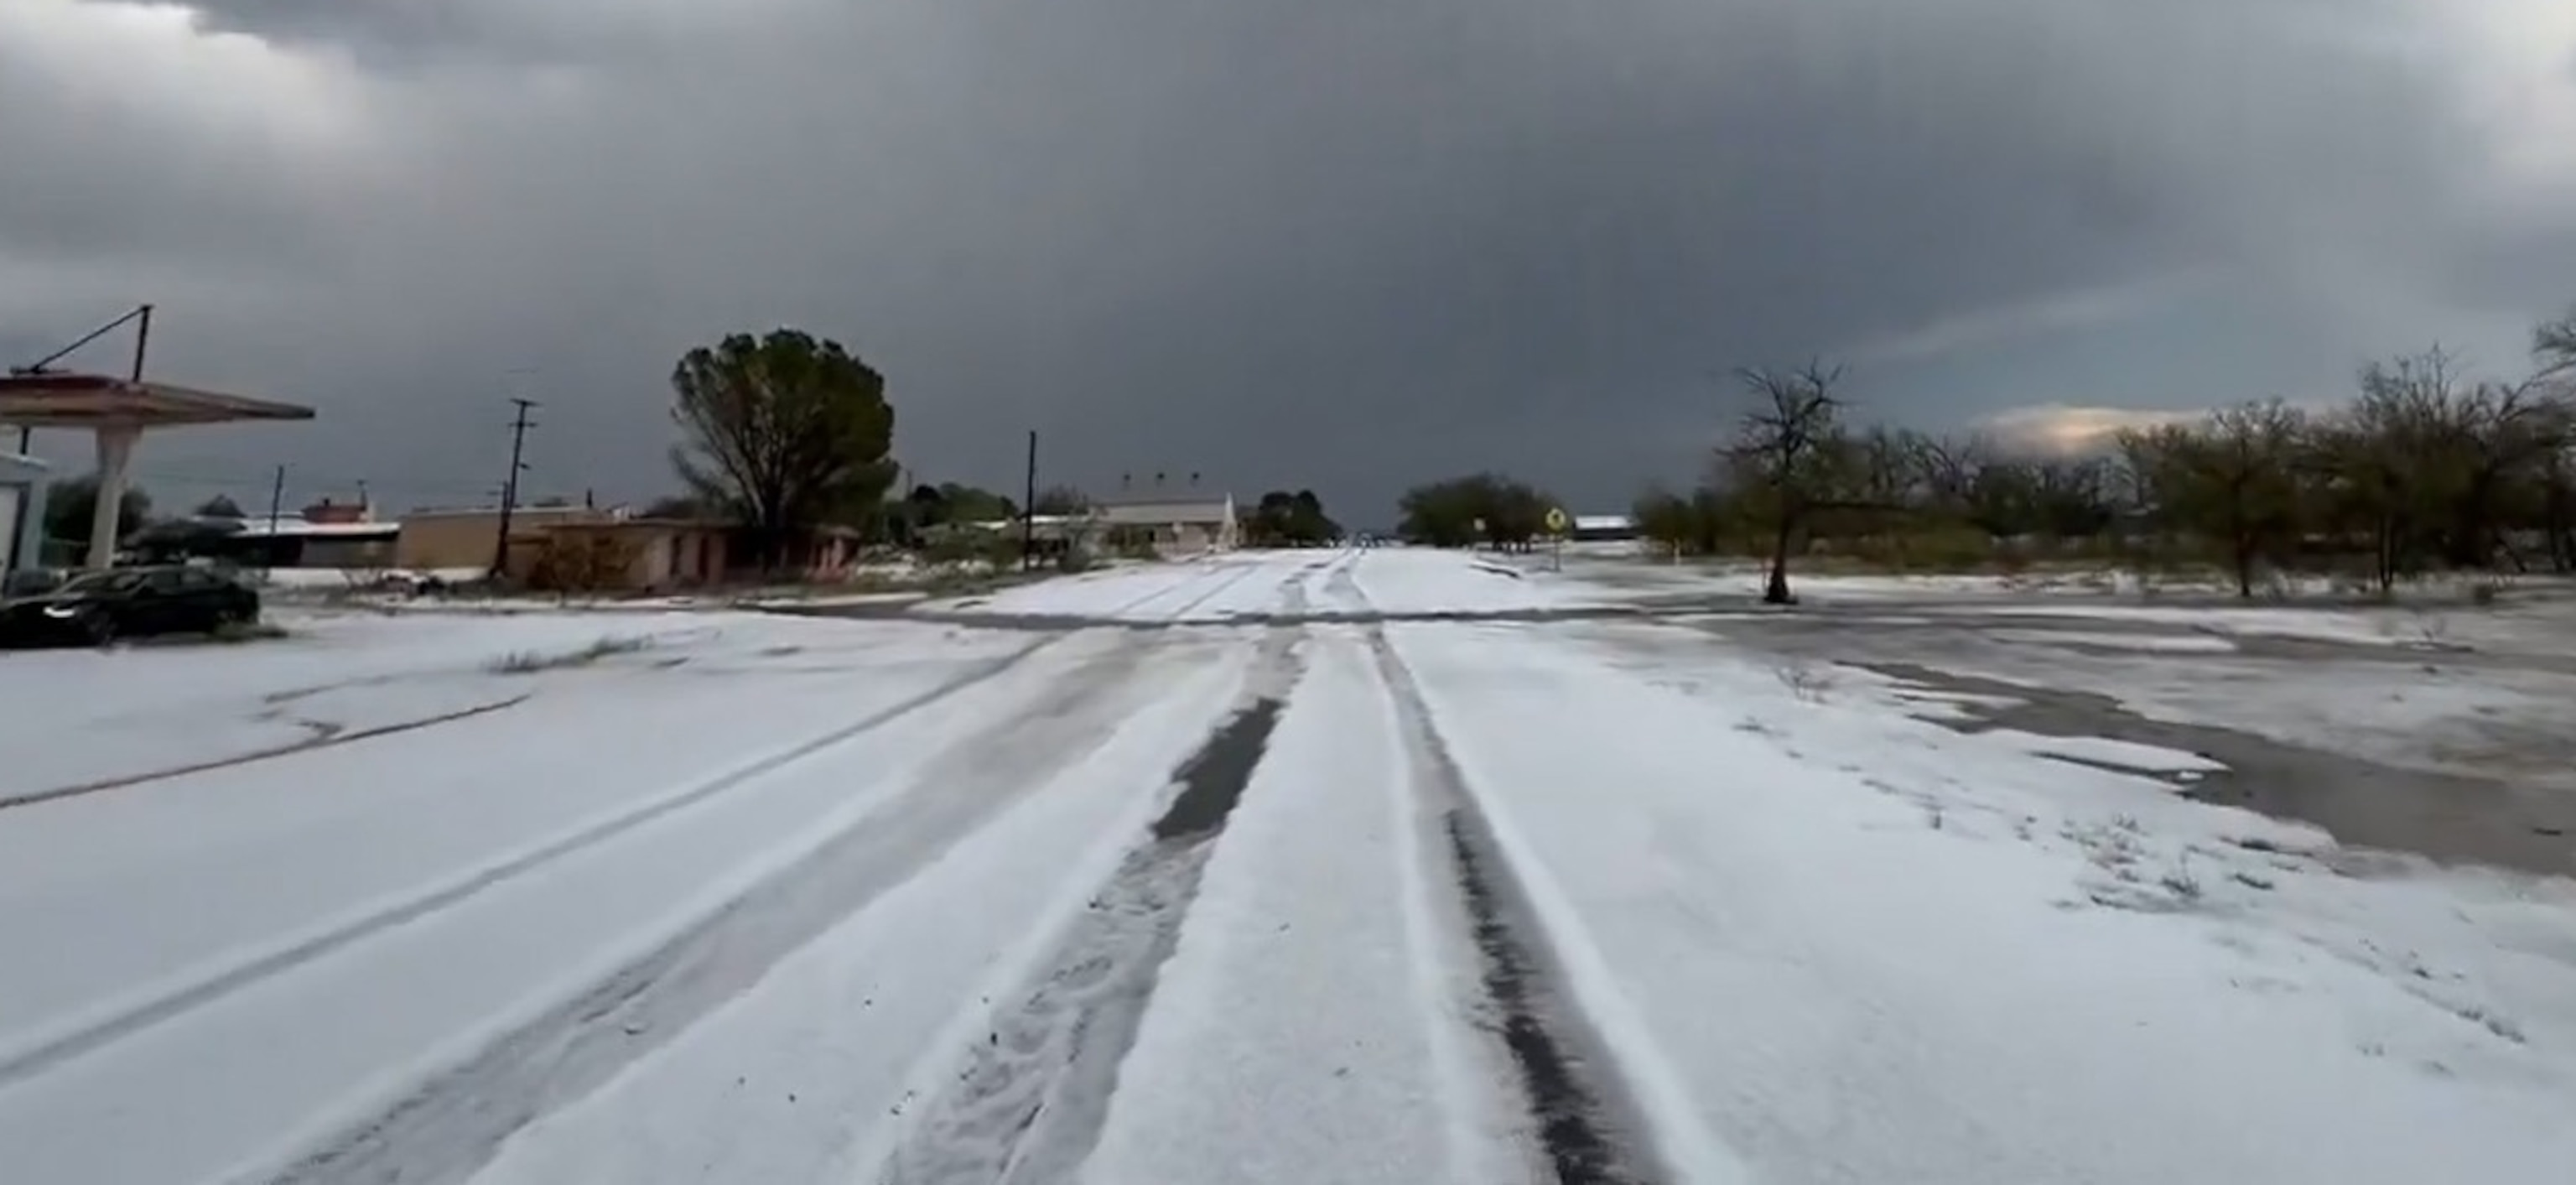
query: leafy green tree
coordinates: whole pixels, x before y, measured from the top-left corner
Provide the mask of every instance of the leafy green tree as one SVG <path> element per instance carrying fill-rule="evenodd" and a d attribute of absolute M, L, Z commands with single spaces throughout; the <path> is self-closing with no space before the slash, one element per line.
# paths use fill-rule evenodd
<path fill-rule="evenodd" d="M 89 539 L 98 498 L 98 485 L 95 475 L 81 475 L 52 482 L 48 488 L 44 527 L 47 537 L 64 540 L 83 541 Z M 130 486 L 123 493 L 117 518 L 117 535 L 120 540 L 138 530 L 148 522 L 152 503 L 150 495 L 140 487 Z"/>
<path fill-rule="evenodd" d="M 1444 548 L 1467 547 L 1478 541 L 1481 515 L 1486 505 L 1477 484 L 1491 479 L 1482 475 L 1476 477 L 1447 479 L 1411 488 L 1400 497 L 1398 534 L 1410 542 Z"/>
<path fill-rule="evenodd" d="M 1068 485 L 1055 485 L 1039 492 L 1032 513 L 1041 516 L 1066 516 L 1083 514 L 1091 508 L 1091 499 L 1079 489 Z"/>
<path fill-rule="evenodd" d="M 219 494 L 201 503 L 193 512 L 196 517 L 203 518 L 241 520 L 247 517 L 236 503 L 227 496 Z"/>
<path fill-rule="evenodd" d="M 1318 496 L 1310 490 L 1288 491 L 1274 490 L 1263 495 L 1245 523 L 1248 540 L 1255 547 L 1299 547 L 1329 544 L 1343 537 L 1342 527 L 1326 514 Z"/>
<path fill-rule="evenodd" d="M 194 556 L 217 554 L 224 543 L 239 534 L 243 527 L 240 521 L 209 517 L 186 517 L 149 522 L 124 537 L 123 546 L 143 556 L 147 562 L 178 562 Z"/>
<path fill-rule="evenodd" d="M 1703 517 L 1690 499 L 1659 486 L 1650 488 L 1633 503 L 1631 512 L 1640 536 L 1672 554 L 1706 554 L 1702 545 Z"/>
<path fill-rule="evenodd" d="M 935 503 L 943 513 L 939 521 L 953 523 L 986 523 L 1018 519 L 1019 511 L 1014 500 L 999 493 L 948 481 L 937 486 Z"/>
<path fill-rule="evenodd" d="M 746 528 L 754 562 L 771 571 L 799 557 L 805 535 L 820 524 L 868 524 L 897 473 L 889 458 L 894 418 L 882 376 L 838 343 L 789 328 L 762 335 L 735 334 L 685 354 L 673 370 L 674 416 L 686 439 L 672 450 L 673 464 L 695 498 Z"/>
<path fill-rule="evenodd" d="M 1408 490 L 1400 500 L 1399 534 L 1408 540 L 1439 547 L 1465 547 L 1481 542 L 1497 546 L 1527 549 L 1544 528 L 1545 516 L 1552 503 L 1545 494 L 1521 482 L 1488 472 L 1431 483 Z"/>
<path fill-rule="evenodd" d="M 1015 520 L 1020 516 L 1017 505 L 1005 495 L 953 482 L 915 486 L 900 503 L 890 509 L 888 535 L 909 546 L 918 546 L 959 529 Z"/>

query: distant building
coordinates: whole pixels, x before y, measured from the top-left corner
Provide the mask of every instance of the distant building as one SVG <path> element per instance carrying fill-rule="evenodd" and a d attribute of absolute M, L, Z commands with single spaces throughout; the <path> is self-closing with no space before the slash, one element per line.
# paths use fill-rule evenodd
<path fill-rule="evenodd" d="M 586 589 L 602 591 L 662 591 L 700 587 L 724 582 L 731 570 L 734 553 L 727 525 L 688 519 L 628 518 L 556 523 L 544 529 L 542 535 L 525 545 L 514 537 L 511 575 L 525 581 L 550 566 L 561 569 L 570 557 L 581 556 L 587 570 L 577 582 Z"/>
<path fill-rule="evenodd" d="M 373 504 L 362 495 L 359 501 L 348 503 L 336 503 L 328 496 L 303 508 L 299 515 L 306 521 L 317 524 L 349 524 L 374 522 Z"/>
<path fill-rule="evenodd" d="M 393 564 L 398 524 L 376 520 L 367 500 L 338 504 L 327 498 L 289 515 L 200 515 L 151 523 L 127 538 L 125 546 L 140 555 L 172 560 L 184 557 L 204 557 L 258 569 L 383 569 Z"/>
<path fill-rule="evenodd" d="M 403 516 L 395 549 L 394 566 L 409 571 L 479 571 L 491 568 L 499 541 L 500 511 L 496 506 L 471 508 L 417 510 Z M 549 507 L 520 506 L 513 510 L 510 518 L 514 543 L 523 536 L 538 536 L 548 527 L 568 523 L 607 521 L 614 517 L 607 512 L 579 506 Z"/>
<path fill-rule="evenodd" d="M 1193 490 L 1122 495 L 1094 501 L 1090 519 L 1112 543 L 1125 538 L 1139 538 L 1159 552 L 1199 552 L 1235 549 L 1241 542 L 1236 502 L 1229 493 Z"/>
<path fill-rule="evenodd" d="M 336 508 L 317 506 L 302 514 L 273 518 L 258 516 L 239 519 L 239 530 L 213 541 L 207 550 L 243 566 L 262 568 L 381 569 L 394 566 L 400 525 L 347 514 Z M 326 510 L 322 519 L 307 516 L 316 509 Z M 364 511 L 362 503 L 352 508 Z"/>
<path fill-rule="evenodd" d="M 1569 538 L 1579 542 L 1606 541 L 1633 541 L 1640 537 L 1638 526 L 1632 515 L 1578 515 L 1573 517 Z"/>

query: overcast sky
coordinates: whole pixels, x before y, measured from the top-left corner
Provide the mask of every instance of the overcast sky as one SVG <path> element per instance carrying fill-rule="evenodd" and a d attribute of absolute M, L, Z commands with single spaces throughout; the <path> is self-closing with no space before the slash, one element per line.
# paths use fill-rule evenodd
<path fill-rule="evenodd" d="M 1236 490 L 1313 486 L 1346 522 L 1379 523 L 1412 481 L 1493 466 L 1552 487 L 1577 509 L 1617 510 L 1649 479 L 1687 480 L 1740 403 L 1720 378 L 1731 366 L 1842 357 L 1864 414 L 1927 427 L 2282 397 L 2336 398 L 2363 359 L 2449 342 L 2494 372 L 2519 369 L 2529 324 L 2576 301 L 2576 5 L 2562 0 L 1065 0 L 209 0 L 192 8 L 101 0 L 3 0 L 0 25 L 0 355 L 21 362 L 140 301 L 156 301 L 155 376 L 317 406 L 313 424 L 184 430 L 147 438 L 135 465 L 165 505 L 227 489 L 263 503 L 270 465 L 290 465 L 290 502 L 370 483 L 383 504 L 476 502 L 501 477 L 509 393 L 543 399 L 531 490 L 634 499 L 670 489 L 667 371 L 679 352 L 729 331 L 792 324 L 841 339 L 889 376 L 899 455 L 923 477 L 1016 486 L 1024 431 L 1042 432 L 1044 473 L 1103 494 L 1159 470 Z M 39 450 L 86 466 L 86 443 L 66 435 Z"/>

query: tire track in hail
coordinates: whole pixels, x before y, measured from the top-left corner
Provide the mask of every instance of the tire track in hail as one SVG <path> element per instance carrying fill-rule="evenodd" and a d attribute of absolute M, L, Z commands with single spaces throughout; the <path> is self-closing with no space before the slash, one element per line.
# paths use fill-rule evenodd
<path fill-rule="evenodd" d="M 1130 852 L 1018 994 L 992 1016 L 987 1040 L 966 1050 L 954 1078 L 909 1118 L 906 1132 L 877 1174 L 883 1185 L 1054 1185 L 1074 1178 L 1100 1138 L 1123 1060 L 1135 1040 L 1164 964 L 1174 951 L 1214 847 L 1250 781 L 1299 675 L 1302 631 L 1274 630 L 1264 636 L 1245 701 L 1170 776 L 1179 788 L 1142 843 Z"/>
<path fill-rule="evenodd" d="M 898 720 L 1013 670 L 1032 656 L 1075 635 L 1070 633 L 1046 637 L 852 723 L 676 791 L 585 824 L 554 838 L 364 914 L 242 960 L 171 989 L 88 1018 L 0 1055 L 0 1090 L 6 1090 L 56 1066 L 148 1030 L 270 978 L 288 972 L 374 936 L 436 914 L 572 856 L 856 740 Z"/>
<path fill-rule="evenodd" d="M 1192 611 L 1226 591 L 1261 569 L 1260 564 L 1235 564 L 1236 571 L 1226 575 L 1203 593 L 1168 611 L 1157 611 L 1157 617 L 1163 622 L 1176 622 Z M 1113 615 L 1122 616 L 1130 610 L 1122 609 Z"/>
<path fill-rule="evenodd" d="M 1189 574 L 1174 582 L 1155 587 L 1104 612 L 1093 616 L 1103 622 L 1120 620 L 1126 615 L 1154 601 L 1195 586 L 1201 581 L 1217 575 L 1214 571 L 1197 571 Z M 1190 562 L 1194 564 L 1212 567 L 1212 562 L 1204 559 Z"/>
<path fill-rule="evenodd" d="M 15 796 L 0 797 L 0 811 L 26 807 L 277 759 L 425 729 L 514 708 L 534 697 L 531 691 L 459 709 L 367 728 L 325 735 L 173 767 L 112 777 Z M 6 1079 L 5 1068 L 0 1068 L 0 1082 Z"/>
<path fill-rule="evenodd" d="M 1407 755 L 1411 781 L 1437 825 L 1426 839 L 1432 859 L 1425 871 L 1447 866 L 1450 917 L 1463 919 L 1476 964 L 1488 1030 L 1518 1082 L 1529 1138 L 1559 1185 L 1658 1185 L 1673 1176 L 1655 1153 L 1643 1116 L 1601 1039 L 1562 986 L 1562 971 L 1482 810 L 1422 697 L 1418 682 L 1377 621 L 1365 626 L 1365 638 L 1392 708 Z M 1348 592 L 1366 598 L 1353 579 Z"/>
<path fill-rule="evenodd" d="M 512 1134 L 548 1113 L 576 1101 L 757 982 L 776 964 L 934 862 L 1062 769 L 1106 743 L 1116 719 L 1153 693 L 1156 681 L 1138 678 L 1157 650 L 1125 643 L 1056 676 L 1027 705 L 977 727 L 905 777 L 909 787 L 896 798 L 846 821 L 818 844 L 608 976 L 427 1080 L 397 1101 L 259 1180 L 275 1185 L 360 1181 L 434 1185 L 464 1181 L 489 1164 Z"/>

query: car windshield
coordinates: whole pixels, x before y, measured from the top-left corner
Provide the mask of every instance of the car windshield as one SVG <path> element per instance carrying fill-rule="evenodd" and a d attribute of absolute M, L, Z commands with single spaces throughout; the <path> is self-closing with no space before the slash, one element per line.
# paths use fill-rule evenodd
<path fill-rule="evenodd" d="M 56 591 L 65 594 L 91 594 L 125 592 L 137 587 L 144 581 L 144 574 L 132 571 L 111 571 L 85 574 L 75 577 L 61 585 Z"/>

